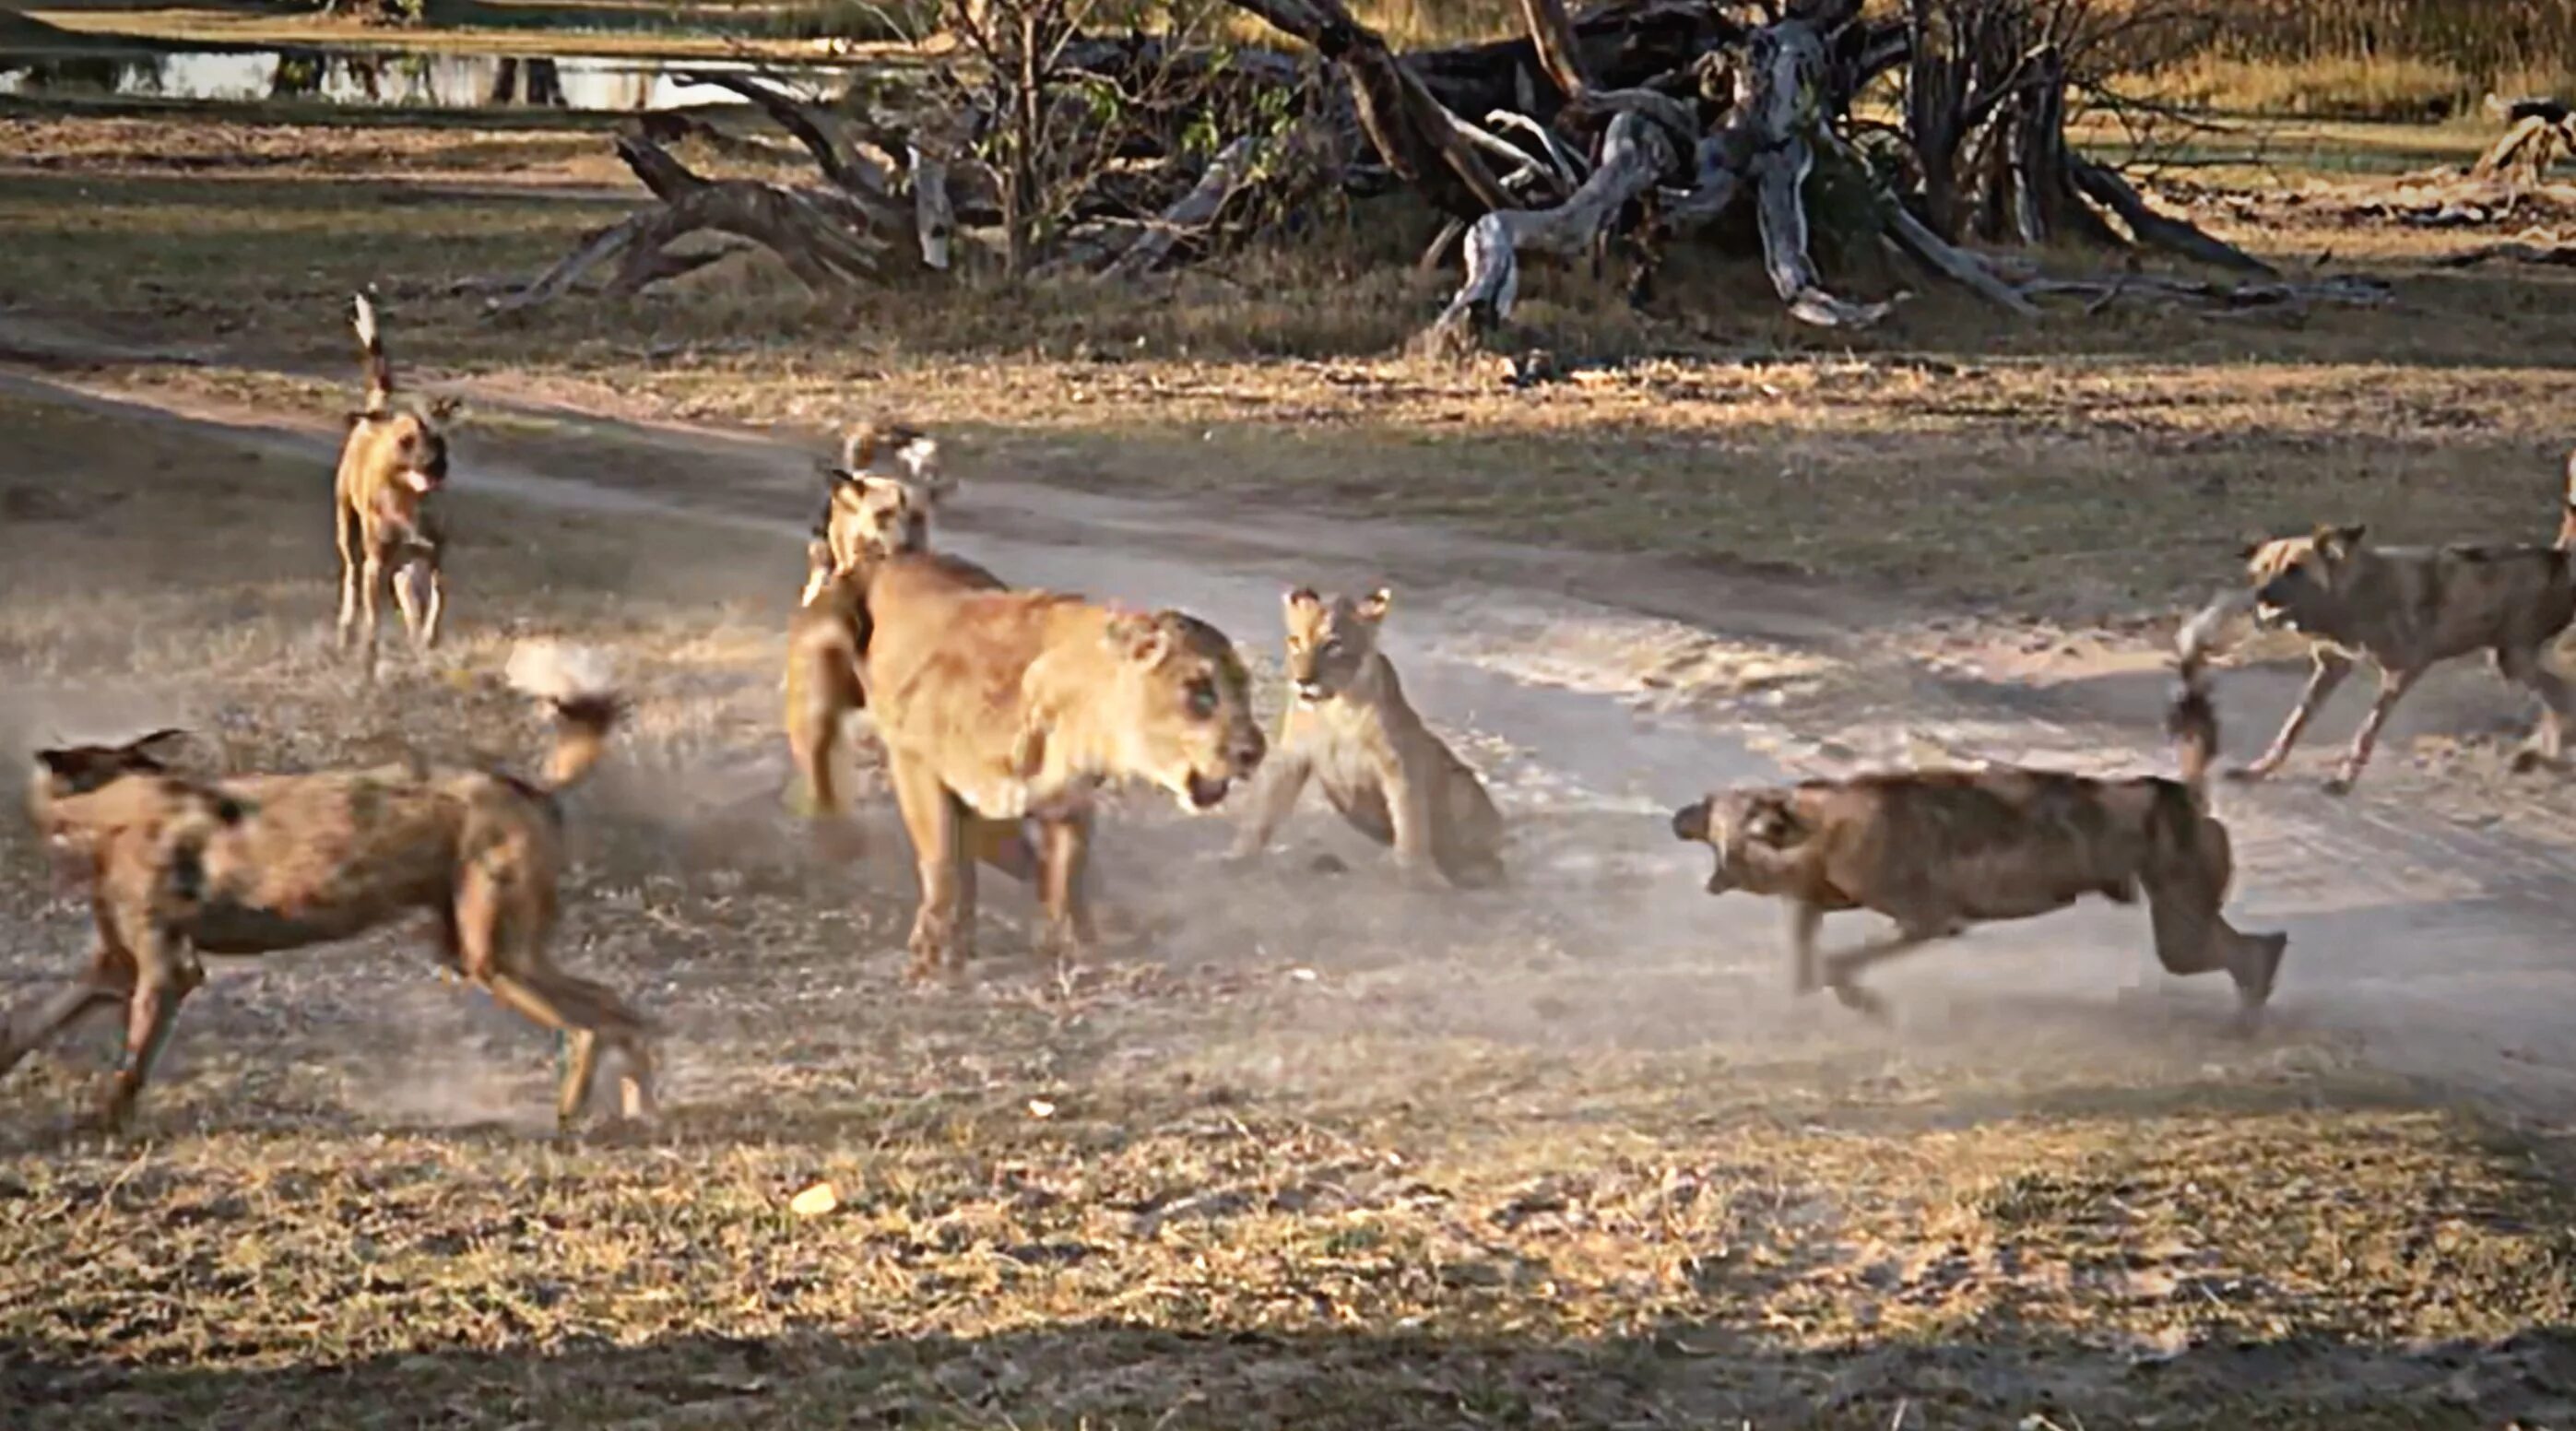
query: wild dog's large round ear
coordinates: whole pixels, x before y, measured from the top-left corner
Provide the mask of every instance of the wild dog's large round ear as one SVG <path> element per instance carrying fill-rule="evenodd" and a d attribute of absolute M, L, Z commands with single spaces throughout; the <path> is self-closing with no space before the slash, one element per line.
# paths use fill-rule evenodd
<path fill-rule="evenodd" d="M 434 397 L 428 405 L 428 413 L 435 422 L 444 425 L 459 421 L 467 412 L 466 402 L 460 395 L 448 394 Z"/>
<path fill-rule="evenodd" d="M 1374 624 L 1381 622 L 1391 608 L 1391 590 L 1381 585 L 1356 603 L 1353 609 L 1355 615 L 1364 622 Z"/>
<path fill-rule="evenodd" d="M 955 484 L 938 465 L 940 445 L 937 440 L 925 435 L 913 434 L 896 451 L 896 460 L 926 495 L 935 500 L 948 494 Z"/>
<path fill-rule="evenodd" d="M 1796 844 L 1805 834 L 1805 827 L 1786 792 L 1770 791 L 1756 796 L 1749 802 L 1741 826 L 1748 839 L 1778 847 Z"/>
<path fill-rule="evenodd" d="M 2340 557 L 2360 548 L 2367 531 L 2365 524 L 2351 524 L 2339 526 L 2321 526 L 2316 535 L 2317 546 L 2329 555 Z"/>
<path fill-rule="evenodd" d="M 161 728 L 130 742 L 122 748 L 122 753 L 158 764 L 178 758 L 181 753 L 193 740 L 192 734 L 181 728 Z"/>

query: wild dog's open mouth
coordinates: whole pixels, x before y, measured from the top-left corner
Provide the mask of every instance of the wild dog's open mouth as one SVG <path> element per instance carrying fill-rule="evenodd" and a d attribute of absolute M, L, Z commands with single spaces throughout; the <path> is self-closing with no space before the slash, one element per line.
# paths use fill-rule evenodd
<path fill-rule="evenodd" d="M 1232 783 L 1230 779 L 1222 777 L 1206 777 L 1193 770 L 1186 780 L 1185 803 L 1192 811 L 1203 812 L 1216 807 L 1226 796 Z"/>

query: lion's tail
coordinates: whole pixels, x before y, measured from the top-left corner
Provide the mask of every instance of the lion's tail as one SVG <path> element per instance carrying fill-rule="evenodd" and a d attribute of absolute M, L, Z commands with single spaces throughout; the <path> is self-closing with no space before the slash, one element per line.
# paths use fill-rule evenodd
<path fill-rule="evenodd" d="M 562 791 L 584 778 L 602 756 L 608 738 L 625 711 L 624 700 L 613 684 L 606 655 L 594 649 L 541 640 L 520 642 L 511 653 L 506 672 L 510 685 L 549 703 L 555 715 L 556 736 L 541 782 L 549 793 Z"/>
<path fill-rule="evenodd" d="M 2244 606 L 2243 594 L 2231 591 L 2218 597 L 2185 623 L 2177 639 L 2175 663 L 2176 687 L 2165 721 L 2167 734 L 2175 741 L 2182 780 L 2191 791 L 2195 805 L 2205 804 L 2207 777 L 2219 747 L 2220 727 L 2210 688 L 2208 665 L 2216 651 L 2218 634 L 2228 618 Z"/>
<path fill-rule="evenodd" d="M 394 391 L 394 378 L 390 363 L 382 343 L 375 310 L 364 293 L 353 295 L 352 327 L 360 345 L 362 374 L 365 386 L 365 411 L 370 414 L 382 413 L 387 407 Z"/>

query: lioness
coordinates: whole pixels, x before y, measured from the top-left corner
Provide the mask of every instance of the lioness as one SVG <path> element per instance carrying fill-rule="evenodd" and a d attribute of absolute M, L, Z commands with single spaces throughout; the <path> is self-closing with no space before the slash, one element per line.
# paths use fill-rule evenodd
<path fill-rule="evenodd" d="M 1858 971 L 1979 922 L 2025 918 L 2061 909 L 2092 893 L 2125 905 L 2145 891 L 2158 961 L 2176 976 L 2225 970 L 2236 984 L 2243 1023 L 2251 1027 L 2271 993 L 2287 940 L 2285 933 L 2246 934 L 2228 925 L 2221 911 L 2232 877 L 2231 841 L 2223 824 L 2206 812 L 2206 774 L 2218 727 L 2206 693 L 2205 661 L 2211 622 L 2195 621 L 2185 634 L 2169 725 L 2179 744 L 2184 777 L 2104 780 L 2060 772 L 2015 768 L 1891 772 L 1720 792 L 1673 812 L 1675 838 L 1711 845 L 1717 858 L 1706 888 L 1714 895 L 1737 889 L 1781 898 L 1792 906 L 1791 948 L 1798 994 L 1829 986 L 1846 1006 L 1883 1017 L 1884 1003 L 1852 982 Z M 1816 940 L 1825 913 L 1866 908 L 1896 920 L 1894 934 L 1818 962 Z"/>
<path fill-rule="evenodd" d="M 1230 855 L 1240 860 L 1259 854 L 1313 775 L 1334 807 L 1354 829 L 1393 849 L 1398 869 L 1410 883 L 1430 883 L 1433 870 L 1457 887 L 1487 887 L 1501 881 L 1501 816 L 1475 772 L 1429 729 L 1407 701 L 1394 668 L 1377 646 L 1378 631 L 1391 605 L 1391 593 L 1382 587 L 1357 600 L 1300 586 L 1285 594 L 1286 652 L 1292 695 L 1275 750 L 1249 795 L 1249 809 Z"/>
<path fill-rule="evenodd" d="M 1146 614 L 1117 611 L 1067 594 L 981 587 L 930 555 L 911 552 L 879 562 L 865 590 L 871 632 L 863 660 L 864 685 L 918 867 L 922 899 L 909 943 L 915 978 L 962 970 L 972 950 L 975 868 L 967 854 L 969 819 L 1035 819 L 1040 826 L 1044 944 L 1061 966 L 1079 959 L 1096 939 L 1085 884 L 1093 791 L 1107 781 L 1133 779 L 1161 786 L 1192 812 L 1213 808 L 1261 763 L 1267 746 L 1253 718 L 1245 667 L 1222 631 L 1175 610 Z"/>
<path fill-rule="evenodd" d="M 530 781 L 499 771 L 395 764 L 357 771 L 188 779 L 164 763 L 180 733 L 165 730 L 121 746 L 40 750 L 29 792 L 30 813 L 59 853 L 86 867 L 99 942 L 84 976 L 0 1030 L 0 1075 L 37 1045 L 90 1015 L 121 1004 L 127 1009 L 126 1046 L 99 1116 L 111 1127 L 127 1118 L 187 995 L 204 979 L 199 954 L 254 955 L 349 938 L 425 909 L 435 914 L 441 963 L 532 1021 L 571 1035 L 557 1110 L 569 1122 L 587 1105 L 602 1038 L 624 1054 L 625 1112 L 651 1111 L 649 1025 L 605 985 L 561 971 L 549 955 L 564 861 L 559 796 L 597 763 L 622 706 L 595 657 L 535 643 L 513 653 L 510 681 L 552 705 L 558 730 L 542 777 Z"/>
<path fill-rule="evenodd" d="M 2351 672 L 2357 655 L 2369 657 L 2381 670 L 2378 694 L 2325 791 L 2345 795 L 2357 780 L 2393 707 L 2426 671 L 2440 662 L 2485 649 L 2501 674 L 2534 690 L 2544 706 L 2537 731 L 2514 762 L 2517 770 L 2561 760 L 2564 722 L 2575 712 L 2567 682 L 2545 664 L 2544 652 L 2576 617 L 2576 578 L 2572 578 L 2566 526 L 2559 545 L 2457 546 L 2438 548 L 2367 547 L 2364 526 L 2320 526 L 2312 535 L 2266 541 L 2246 548 L 2247 572 L 2259 622 L 2300 632 L 2312 646 L 2313 672 L 2297 703 L 2266 752 L 2229 777 L 2261 781 L 2277 770 L 2316 711 Z"/>
<path fill-rule="evenodd" d="M 865 588 L 878 563 L 897 553 L 926 553 L 929 517 L 939 500 L 954 488 L 953 480 L 925 473 L 931 441 L 914 435 L 902 446 L 911 477 L 874 476 L 849 464 L 866 461 L 866 446 L 854 435 L 840 467 L 827 468 L 827 506 L 809 545 L 808 594 L 790 620 L 788 657 L 784 679 L 786 733 L 799 776 L 801 802 L 808 815 L 836 820 L 844 810 L 833 773 L 840 732 L 851 714 L 867 706 L 862 668 L 870 630 Z M 1026 884 L 1038 878 L 1037 855 L 1020 822 L 970 817 L 970 842 L 981 861 Z M 1001 590 L 1003 582 L 980 565 L 947 554 L 931 558 L 961 585 L 975 589 Z"/>
<path fill-rule="evenodd" d="M 343 577 L 336 635 L 344 650 L 353 637 L 362 637 L 362 659 L 372 674 L 377 653 L 378 593 L 389 567 L 395 572 L 394 593 L 406 631 L 418 650 L 436 646 L 444 609 L 443 538 L 429 499 L 445 482 L 449 463 L 445 429 L 460 407 L 455 399 L 443 396 L 425 405 L 395 405 L 396 385 L 371 305 L 363 294 L 353 297 L 353 328 L 360 344 L 365 388 L 364 409 L 351 414 L 335 480 L 335 539 Z"/>

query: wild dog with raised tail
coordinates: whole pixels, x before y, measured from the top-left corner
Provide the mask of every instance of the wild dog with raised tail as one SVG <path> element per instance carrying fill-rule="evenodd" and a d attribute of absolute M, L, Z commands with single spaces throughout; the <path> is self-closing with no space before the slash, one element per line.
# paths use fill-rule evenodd
<path fill-rule="evenodd" d="M 373 304 L 361 293 L 353 298 L 353 327 L 361 348 L 365 406 L 350 415 L 335 480 L 335 539 L 342 575 L 337 634 L 342 648 L 360 639 L 365 668 L 372 675 L 377 654 L 378 596 L 390 570 L 401 619 L 417 651 L 436 646 L 445 607 L 444 537 L 431 500 L 447 480 L 449 459 L 446 430 L 461 404 L 445 396 L 424 404 L 398 403 L 393 369 L 384 349 Z"/>
<path fill-rule="evenodd" d="M 2246 548 L 2248 583 L 2259 623 L 2298 632 L 2310 644 L 2313 666 L 2310 680 L 2267 751 L 2229 777 L 2256 782 L 2277 772 L 2308 723 L 2364 657 L 2380 669 L 2377 696 L 2325 789 L 2336 795 L 2347 794 L 2364 770 L 2391 710 L 2426 672 L 2439 663 L 2485 650 L 2500 673 L 2538 695 L 2542 709 L 2537 730 L 2515 760 L 2516 770 L 2561 762 L 2565 724 L 2576 709 L 2567 681 L 2547 665 L 2546 652 L 2576 617 L 2576 584 L 2565 526 L 2558 546 L 2522 545 L 2409 548 L 2368 546 L 2365 526 L 2322 526 L 2310 535 L 2266 541 Z"/>
<path fill-rule="evenodd" d="M 1380 845 L 1392 846 L 1399 871 L 1411 884 L 1436 884 L 1439 877 L 1463 889 L 1490 886 L 1502 881 L 1502 817 L 1478 776 L 1416 713 L 1376 639 L 1392 602 L 1385 587 L 1357 600 L 1298 587 L 1284 597 L 1290 702 L 1275 749 L 1249 795 L 1249 809 L 1230 854 L 1239 860 L 1259 854 L 1312 776 L 1347 823 Z"/>
<path fill-rule="evenodd" d="M 2144 777 L 2111 780 L 2015 767 L 1891 772 L 1717 792 L 1672 814 L 1675 838 L 1712 847 L 1716 863 L 1705 888 L 1713 895 L 1738 890 L 1779 898 L 1793 909 L 1790 942 L 1797 993 L 1829 987 L 1846 1006 L 1877 1016 L 1885 1005 L 1853 981 L 1858 972 L 1978 923 L 2026 918 L 2060 910 L 2091 894 L 2125 905 L 2145 896 L 2157 960 L 2174 975 L 2226 972 L 2236 985 L 2242 1022 L 2250 1028 L 2270 997 L 2287 941 L 2284 933 L 2248 934 L 2231 927 L 2221 911 L 2233 876 L 2228 831 L 2206 808 L 2206 777 L 2219 731 L 2205 681 L 2210 622 L 2187 627 L 2177 655 L 2178 690 L 2167 719 L 2177 738 L 2184 780 Z M 1817 939 L 1825 913 L 1864 909 L 1887 915 L 1898 927 L 1887 937 L 1818 960 Z"/>
<path fill-rule="evenodd" d="M 393 764 L 355 771 L 195 779 L 169 765 L 180 733 L 165 730 L 126 744 L 40 750 L 28 796 L 38 830 L 86 870 L 98 941 L 86 974 L 0 1029 L 0 1075 L 32 1049 L 92 1015 L 122 1005 L 127 1017 L 125 1047 L 99 1115 L 111 1127 L 129 1116 L 188 994 L 204 980 L 199 955 L 257 955 L 348 939 L 423 910 L 434 914 L 440 963 L 531 1021 L 569 1036 L 557 1116 L 569 1123 L 588 1106 L 601 1042 L 621 1053 L 624 1112 L 640 1117 L 652 1111 L 651 1026 L 605 985 L 561 971 L 549 955 L 565 862 L 559 797 L 597 764 L 623 706 L 596 655 L 535 642 L 513 652 L 508 678 L 551 708 L 556 739 L 540 776 L 531 781 L 496 770 Z"/>
<path fill-rule="evenodd" d="M 1004 584 L 988 570 L 963 558 L 929 553 L 930 519 L 957 484 L 936 466 L 937 442 L 912 428 L 890 424 L 865 424 L 848 436 L 838 465 L 824 464 L 825 504 L 808 545 L 808 587 L 789 624 L 784 725 L 798 777 L 797 804 L 848 853 L 857 845 L 841 818 L 845 809 L 834 772 L 841 733 L 854 713 L 865 707 L 864 660 L 871 628 L 866 601 L 867 583 L 879 565 L 898 553 L 926 555 L 966 588 L 999 590 Z M 970 819 L 970 840 L 978 859 L 1025 884 L 1038 879 L 1037 853 L 1021 822 Z M 868 469 L 889 457 L 901 470 L 892 476 Z"/>

